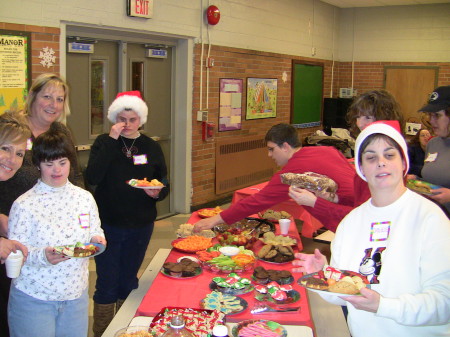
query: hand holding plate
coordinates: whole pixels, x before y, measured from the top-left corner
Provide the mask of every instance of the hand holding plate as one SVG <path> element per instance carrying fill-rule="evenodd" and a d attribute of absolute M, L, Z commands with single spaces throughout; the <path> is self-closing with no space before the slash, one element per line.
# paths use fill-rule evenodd
<path fill-rule="evenodd" d="M 46 247 L 45 250 L 45 254 L 48 261 L 53 265 L 55 265 L 61 262 L 65 261 L 69 259 L 69 257 L 57 252 L 51 247 Z"/>
<path fill-rule="evenodd" d="M 450 189 L 442 187 L 441 188 L 437 188 L 432 190 L 432 194 L 427 196 L 429 197 L 429 198 L 434 200 L 441 204 L 444 204 L 450 202 Z"/>
<path fill-rule="evenodd" d="M 360 290 L 361 296 L 342 296 L 341 298 L 346 301 L 352 304 L 356 309 L 360 310 L 364 310 L 369 312 L 376 313 L 378 309 L 380 301 L 380 294 L 372 289 L 366 288 L 361 288 Z"/>
<path fill-rule="evenodd" d="M 158 199 L 159 198 L 159 194 L 161 190 L 162 189 L 144 189 L 144 192 L 152 198 L 154 199 Z"/>
<path fill-rule="evenodd" d="M 92 243 L 96 243 L 101 244 L 105 246 L 106 246 L 107 242 L 105 238 L 101 236 L 95 236 L 93 237 L 92 237 L 90 242 Z"/>

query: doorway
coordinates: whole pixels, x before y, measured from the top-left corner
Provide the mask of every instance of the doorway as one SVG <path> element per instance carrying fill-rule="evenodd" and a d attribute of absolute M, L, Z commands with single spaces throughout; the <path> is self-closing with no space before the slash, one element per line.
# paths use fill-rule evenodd
<path fill-rule="evenodd" d="M 439 67 L 401 67 L 387 66 L 385 69 L 385 89 L 391 93 L 396 99 L 400 105 L 405 121 L 406 122 L 417 123 L 421 123 L 421 116 L 418 110 L 426 103 L 429 95 L 437 85 Z"/>
<path fill-rule="evenodd" d="M 107 119 L 107 110 L 119 91 L 140 90 L 149 108 L 148 122 L 143 126 L 141 132 L 159 142 L 163 151 L 168 169 L 168 176 L 171 181 L 171 168 L 172 148 L 171 139 L 172 111 L 172 48 L 168 47 L 163 48 L 168 56 L 164 58 L 154 58 L 146 57 L 148 45 L 141 43 L 131 43 L 121 40 L 107 40 L 76 37 L 78 41 L 84 41 L 93 45 L 94 53 L 76 53 L 68 52 L 66 56 L 66 77 L 71 89 L 70 95 L 71 113 L 67 121 L 69 127 L 73 133 L 78 150 L 81 165 L 84 170 L 88 161 L 90 146 L 99 134 L 109 132 L 111 124 Z M 162 217 L 172 214 L 171 207 L 171 192 L 169 197 L 157 204 L 158 216 Z"/>

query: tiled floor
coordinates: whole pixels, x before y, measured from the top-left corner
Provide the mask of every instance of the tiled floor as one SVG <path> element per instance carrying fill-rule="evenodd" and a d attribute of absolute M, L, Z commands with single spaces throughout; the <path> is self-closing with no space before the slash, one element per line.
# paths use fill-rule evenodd
<path fill-rule="evenodd" d="M 176 231 L 181 223 L 186 223 L 190 216 L 190 214 L 180 214 L 156 221 L 154 231 L 142 265 L 138 274 L 139 278 L 147 265 L 148 265 L 159 248 L 171 248 L 170 244 L 176 237 L 175 231 Z M 90 263 L 89 270 L 90 270 L 89 285 L 90 302 L 89 307 L 90 311 L 89 322 L 89 333 L 88 337 L 93 337 L 92 328 L 93 303 L 92 298 L 95 288 L 96 273 L 95 270 L 95 263 L 93 259 L 90 259 Z M 302 237 L 303 248 L 304 246 L 303 252 L 312 253 L 314 248 L 318 248 L 329 258 L 330 251 L 329 250 L 329 245 L 315 242 L 311 239 Z M 301 224 L 297 223 L 299 231 L 301 229 Z M 224 205 L 221 207 L 225 208 L 229 205 Z"/>

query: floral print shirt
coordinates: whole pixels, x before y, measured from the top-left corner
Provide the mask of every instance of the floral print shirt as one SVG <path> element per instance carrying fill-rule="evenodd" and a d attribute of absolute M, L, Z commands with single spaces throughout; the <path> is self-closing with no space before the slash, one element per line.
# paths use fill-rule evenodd
<path fill-rule="evenodd" d="M 101 229 L 97 206 L 93 197 L 90 193 L 68 182 L 63 187 L 52 187 L 39 180 L 36 185 L 17 199 L 12 206 L 9 218 L 9 238 L 23 243 L 29 250 L 29 254 L 18 278 L 14 279 L 13 283 L 16 288 L 30 296 L 44 301 L 61 301 L 79 298 L 88 285 L 88 258 L 72 258 L 54 265 L 49 263 L 45 254 L 45 248 L 76 243 L 78 242 L 87 243 L 95 236 L 104 236 L 103 230 Z"/>

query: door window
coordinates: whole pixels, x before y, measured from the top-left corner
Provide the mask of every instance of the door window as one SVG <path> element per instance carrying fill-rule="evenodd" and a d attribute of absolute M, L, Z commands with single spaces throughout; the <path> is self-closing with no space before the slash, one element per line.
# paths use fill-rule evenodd
<path fill-rule="evenodd" d="M 107 61 L 98 59 L 91 60 L 90 69 L 91 78 L 90 85 L 90 108 L 90 138 L 98 135 L 104 132 L 104 128 L 106 112 L 106 102 L 107 90 L 106 85 Z"/>

